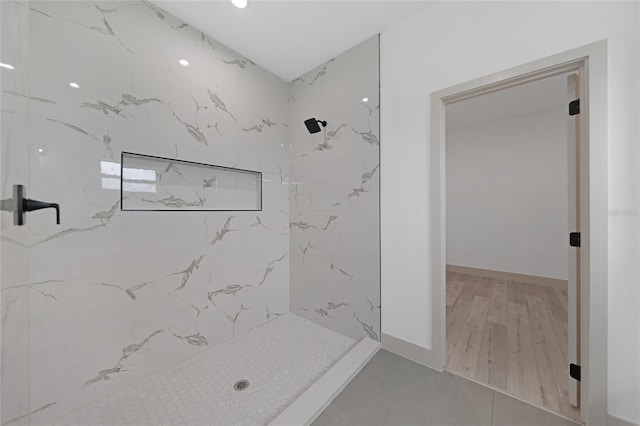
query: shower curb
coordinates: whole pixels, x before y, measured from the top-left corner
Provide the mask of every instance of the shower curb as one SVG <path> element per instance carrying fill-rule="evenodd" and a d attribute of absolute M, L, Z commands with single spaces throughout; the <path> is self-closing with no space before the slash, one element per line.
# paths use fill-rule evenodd
<path fill-rule="evenodd" d="M 365 337 L 359 342 L 341 359 L 319 379 L 271 422 L 269 426 L 291 426 L 310 425 L 359 372 L 379 350 L 381 346 L 380 342 Z"/>

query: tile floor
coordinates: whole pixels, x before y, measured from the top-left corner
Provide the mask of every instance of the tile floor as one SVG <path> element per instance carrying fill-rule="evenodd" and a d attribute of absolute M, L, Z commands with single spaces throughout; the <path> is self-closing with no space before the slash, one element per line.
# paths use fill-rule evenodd
<path fill-rule="evenodd" d="M 123 390 L 83 408 L 58 421 L 55 426 L 89 426 L 224 425 L 266 425 L 330 368 L 355 345 L 356 341 L 292 314 L 286 314 L 169 369 L 155 374 Z M 234 391 L 233 386 L 239 379 L 248 379 L 249 387 L 242 391 Z"/>
<path fill-rule="evenodd" d="M 381 350 L 317 419 L 312 426 L 392 426 L 447 426 L 451 425 L 464 426 L 576 426 L 572 422 L 521 402 L 485 387 L 449 373 L 440 373 L 386 351 Z"/>

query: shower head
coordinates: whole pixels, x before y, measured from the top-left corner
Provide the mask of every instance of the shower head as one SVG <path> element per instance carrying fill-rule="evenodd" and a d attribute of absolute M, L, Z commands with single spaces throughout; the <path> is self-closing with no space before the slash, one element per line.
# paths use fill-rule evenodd
<path fill-rule="evenodd" d="M 304 123 L 309 132 L 312 134 L 319 132 L 320 132 L 321 128 L 318 124 L 319 123 L 323 126 L 321 127 L 326 127 L 327 123 L 326 121 L 317 120 L 316 118 L 311 118 L 306 120 L 305 119 Z"/>

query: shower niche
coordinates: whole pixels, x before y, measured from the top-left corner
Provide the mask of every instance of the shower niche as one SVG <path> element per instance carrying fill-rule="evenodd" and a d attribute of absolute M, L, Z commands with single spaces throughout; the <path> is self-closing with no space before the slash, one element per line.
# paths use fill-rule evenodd
<path fill-rule="evenodd" d="M 262 211 L 262 173 L 260 172 L 167 158 L 126 152 L 121 153 L 121 210 L 139 211 Z"/>

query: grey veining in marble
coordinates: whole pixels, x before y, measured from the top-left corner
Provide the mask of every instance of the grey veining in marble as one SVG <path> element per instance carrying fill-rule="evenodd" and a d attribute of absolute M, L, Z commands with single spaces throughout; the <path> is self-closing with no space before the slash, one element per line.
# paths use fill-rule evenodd
<path fill-rule="evenodd" d="M 99 141 L 99 140 L 95 135 L 91 134 L 79 127 L 73 124 L 64 122 L 59 120 L 51 119 L 46 119 L 49 121 L 55 122 L 67 127 L 73 130 L 91 138 L 97 141 Z"/>
<path fill-rule="evenodd" d="M 379 181 L 379 149 L 378 38 L 374 37 L 291 82 L 289 101 L 290 173 L 290 225 L 291 311 L 353 338 L 368 337 L 379 340 L 380 328 Z M 326 132 L 309 135 L 302 121 L 311 117 L 327 121 Z"/>
<path fill-rule="evenodd" d="M 226 104 L 225 104 L 217 93 L 213 93 L 210 89 L 207 89 L 208 94 L 210 99 L 213 103 L 216 109 L 225 113 L 235 121 L 237 121 L 235 117 L 227 108 Z"/>
<path fill-rule="evenodd" d="M 30 416 L 34 414 L 45 410 L 48 408 L 57 404 L 57 401 L 54 401 L 35 409 L 28 413 L 17 416 L 8 420 L 3 424 L 10 425 L 19 424 L 21 421 L 26 419 Z"/>
<path fill-rule="evenodd" d="M 267 118 L 265 118 L 259 117 L 259 123 L 247 128 L 243 128 L 244 131 L 255 131 L 261 133 L 265 127 L 272 127 L 278 125 Z"/>
<path fill-rule="evenodd" d="M 321 78 L 327 73 L 327 69 L 330 63 L 334 61 L 336 59 L 331 59 L 321 66 L 319 70 L 315 71 L 315 76 L 314 76 L 308 84 L 310 86 L 316 83 L 317 80 Z M 314 72 L 313 71 L 306 75 L 312 74 L 313 76 Z"/>
<path fill-rule="evenodd" d="M 172 112 L 174 117 L 183 125 L 188 133 L 197 141 L 205 145 L 209 145 L 206 137 L 201 131 L 199 127 L 188 123 L 184 121 L 174 112 Z"/>
<path fill-rule="evenodd" d="M 131 344 L 122 349 L 122 354 L 114 367 L 105 369 L 98 371 L 97 376 L 86 381 L 81 388 L 82 389 L 97 382 L 110 379 L 112 375 L 119 373 L 125 368 L 121 364 L 133 354 L 140 350 L 156 335 L 163 332 L 163 330 L 156 330 L 143 340 L 140 342 Z"/>
<path fill-rule="evenodd" d="M 57 103 L 51 100 L 38 97 L 30 96 L 27 95 L 23 93 L 19 93 L 14 91 L 8 90 L 4 90 L 3 88 L 2 93 L 5 93 L 25 99 L 33 100 L 34 101 L 53 104 Z"/>
<path fill-rule="evenodd" d="M 352 190 L 348 197 L 360 196 L 363 192 L 368 192 L 367 186 L 366 186 L 369 181 L 376 175 L 380 165 L 376 165 L 371 171 L 366 173 L 362 174 L 361 179 L 361 183 L 359 187 Z"/>

